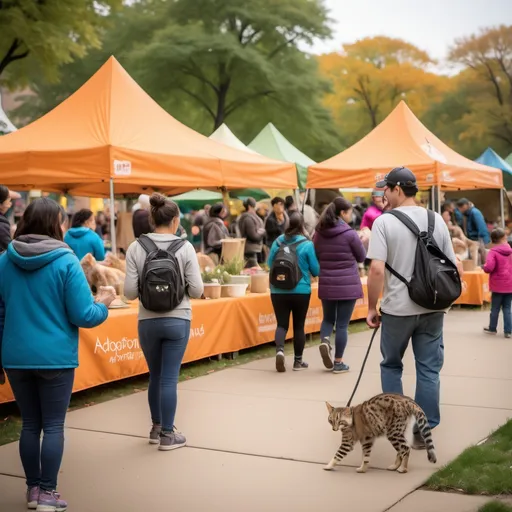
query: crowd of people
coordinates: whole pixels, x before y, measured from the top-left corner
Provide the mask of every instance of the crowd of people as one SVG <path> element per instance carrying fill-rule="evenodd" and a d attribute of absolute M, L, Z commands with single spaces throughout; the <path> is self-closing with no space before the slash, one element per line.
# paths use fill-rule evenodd
<path fill-rule="evenodd" d="M 277 322 L 275 368 L 280 373 L 287 371 L 284 347 L 291 315 L 293 328 L 293 371 L 308 370 L 308 363 L 304 360 L 305 326 L 311 295 L 312 279 L 318 277 L 318 294 L 324 308 L 320 334 L 319 356 L 326 369 L 337 375 L 351 370 L 344 358 L 348 340 L 348 326 L 357 301 L 364 296 L 358 267 L 365 262 L 369 266 L 367 324 L 372 328 L 381 327 L 381 386 L 384 393 L 402 393 L 403 356 L 411 341 L 416 361 L 417 381 L 415 399 L 425 412 L 432 429 L 441 421 L 439 404 L 440 374 L 444 358 L 443 323 L 447 308 L 425 307 L 414 301 L 406 282 L 413 277 L 418 238 L 399 216 L 404 214 L 419 231 L 431 231 L 433 242 L 457 276 L 463 274 L 453 237 L 492 245 L 482 269 L 490 274 L 490 286 L 493 293 L 490 321 L 484 332 L 496 335 L 499 311 L 503 309 L 505 337 L 512 336 L 512 253 L 505 230 L 494 228 L 490 234 L 480 212 L 466 199 L 443 204 L 443 215 L 429 213 L 415 202 L 418 188 L 415 175 L 406 167 L 392 169 L 373 191 L 371 205 L 353 204 L 343 197 L 336 197 L 318 216 L 309 205 L 297 205 L 292 197 L 272 199 L 270 212 L 251 198 L 244 200 L 244 212 L 230 224 L 227 209 L 221 202 L 195 214 L 190 236 L 198 238 L 205 253 L 220 260 L 223 240 L 230 236 L 245 237 L 245 258 L 249 267 L 267 264 L 270 270 L 270 294 Z M 57 491 L 57 479 L 64 449 L 64 423 L 78 363 L 78 329 L 95 327 L 105 321 L 116 291 L 110 287 L 100 288 L 94 298 L 79 262 L 88 253 L 100 261 L 106 256 L 102 242 L 106 218 L 87 209 L 76 212 L 69 227 L 65 210 L 50 198 L 37 198 L 26 209 L 12 239 L 3 215 L 11 206 L 11 192 L 0 185 L 0 298 L 0 385 L 8 377 L 23 420 L 19 449 L 27 484 L 27 507 L 46 512 L 63 512 L 68 506 Z M 203 285 L 196 249 L 183 228 L 178 204 L 159 194 L 140 197 L 133 216 L 134 241 L 127 250 L 124 295 L 129 299 L 139 298 L 138 328 L 140 344 L 149 368 L 148 404 L 152 423 L 147 440 L 166 452 L 186 445 L 186 436 L 175 428 L 178 375 L 189 338 L 192 313 L 191 299 L 203 297 Z M 163 270 L 168 281 L 154 283 L 148 276 Z M 415 430 L 413 448 L 425 448 L 421 436 Z M 168 299 L 169 306 L 152 307 L 147 304 L 162 304 Z"/>

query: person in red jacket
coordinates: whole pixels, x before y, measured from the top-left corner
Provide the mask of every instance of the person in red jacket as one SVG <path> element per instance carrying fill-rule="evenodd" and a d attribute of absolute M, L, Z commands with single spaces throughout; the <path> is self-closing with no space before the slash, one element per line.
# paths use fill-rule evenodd
<path fill-rule="evenodd" d="M 491 239 L 493 246 L 488 253 L 485 265 L 483 267 L 484 272 L 490 274 L 489 281 L 489 287 L 492 293 L 491 308 L 489 327 L 484 329 L 485 333 L 496 335 L 500 310 L 503 310 L 504 326 L 505 338 L 511 338 L 512 334 L 512 315 L 511 311 L 512 301 L 512 250 L 507 241 L 507 237 L 505 231 L 498 227 L 491 232 Z"/>

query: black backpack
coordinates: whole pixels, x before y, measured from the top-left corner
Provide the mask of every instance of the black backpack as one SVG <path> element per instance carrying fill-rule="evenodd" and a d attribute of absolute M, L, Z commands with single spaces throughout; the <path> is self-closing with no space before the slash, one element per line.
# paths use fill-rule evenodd
<path fill-rule="evenodd" d="M 182 301 L 185 295 L 185 286 L 179 263 L 176 256 L 176 252 L 184 245 L 185 241 L 181 240 L 173 240 L 166 250 L 159 249 L 155 243 L 145 235 L 138 237 L 138 243 L 143 247 L 147 254 L 143 269 L 142 275 L 139 280 L 139 297 L 141 302 L 145 309 L 155 312 L 169 312 L 176 308 Z"/>
<path fill-rule="evenodd" d="M 296 251 L 297 247 L 307 241 L 304 239 L 291 243 L 286 243 L 286 241 L 278 242 L 278 251 L 271 268 L 269 280 L 271 285 L 277 288 L 285 290 L 291 290 L 295 288 L 302 278 L 302 273 L 299 267 Z"/>
<path fill-rule="evenodd" d="M 418 226 L 406 215 L 400 211 L 392 210 L 386 213 L 391 214 L 401 221 L 417 238 L 417 243 L 413 273 L 409 282 L 386 263 L 386 268 L 407 286 L 411 300 L 422 307 L 431 310 L 442 310 L 450 307 L 461 294 L 462 290 L 460 276 L 456 266 L 438 247 L 433 237 L 435 225 L 435 215 L 433 211 L 427 209 L 428 219 L 428 232 L 420 232 Z"/>

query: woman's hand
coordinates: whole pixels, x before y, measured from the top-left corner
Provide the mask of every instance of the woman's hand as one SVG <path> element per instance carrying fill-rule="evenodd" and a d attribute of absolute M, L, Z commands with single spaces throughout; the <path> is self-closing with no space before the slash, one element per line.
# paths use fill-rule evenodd
<path fill-rule="evenodd" d="M 109 307 L 112 302 L 116 299 L 116 291 L 114 287 L 110 286 L 101 286 L 96 296 L 96 303 L 102 303 L 106 306 Z"/>

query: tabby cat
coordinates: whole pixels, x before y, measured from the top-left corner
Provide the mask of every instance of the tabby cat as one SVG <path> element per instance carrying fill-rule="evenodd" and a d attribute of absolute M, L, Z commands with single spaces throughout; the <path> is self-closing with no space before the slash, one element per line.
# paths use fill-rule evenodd
<path fill-rule="evenodd" d="M 388 467 L 388 470 L 406 473 L 408 469 L 408 462 L 410 451 L 410 447 L 405 437 L 405 432 L 411 418 L 415 418 L 420 434 L 426 444 L 428 460 L 433 463 L 437 461 L 430 428 L 425 415 L 419 405 L 410 398 L 399 394 L 380 394 L 356 406 L 335 408 L 326 402 L 329 413 L 328 420 L 334 431 L 341 430 L 342 436 L 342 443 L 335 455 L 324 470 L 332 470 L 354 447 L 355 443 L 359 441 L 362 445 L 363 459 L 361 466 L 357 470 L 358 474 L 366 472 L 373 444 L 376 438 L 386 436 L 398 453 L 394 464 Z"/>

